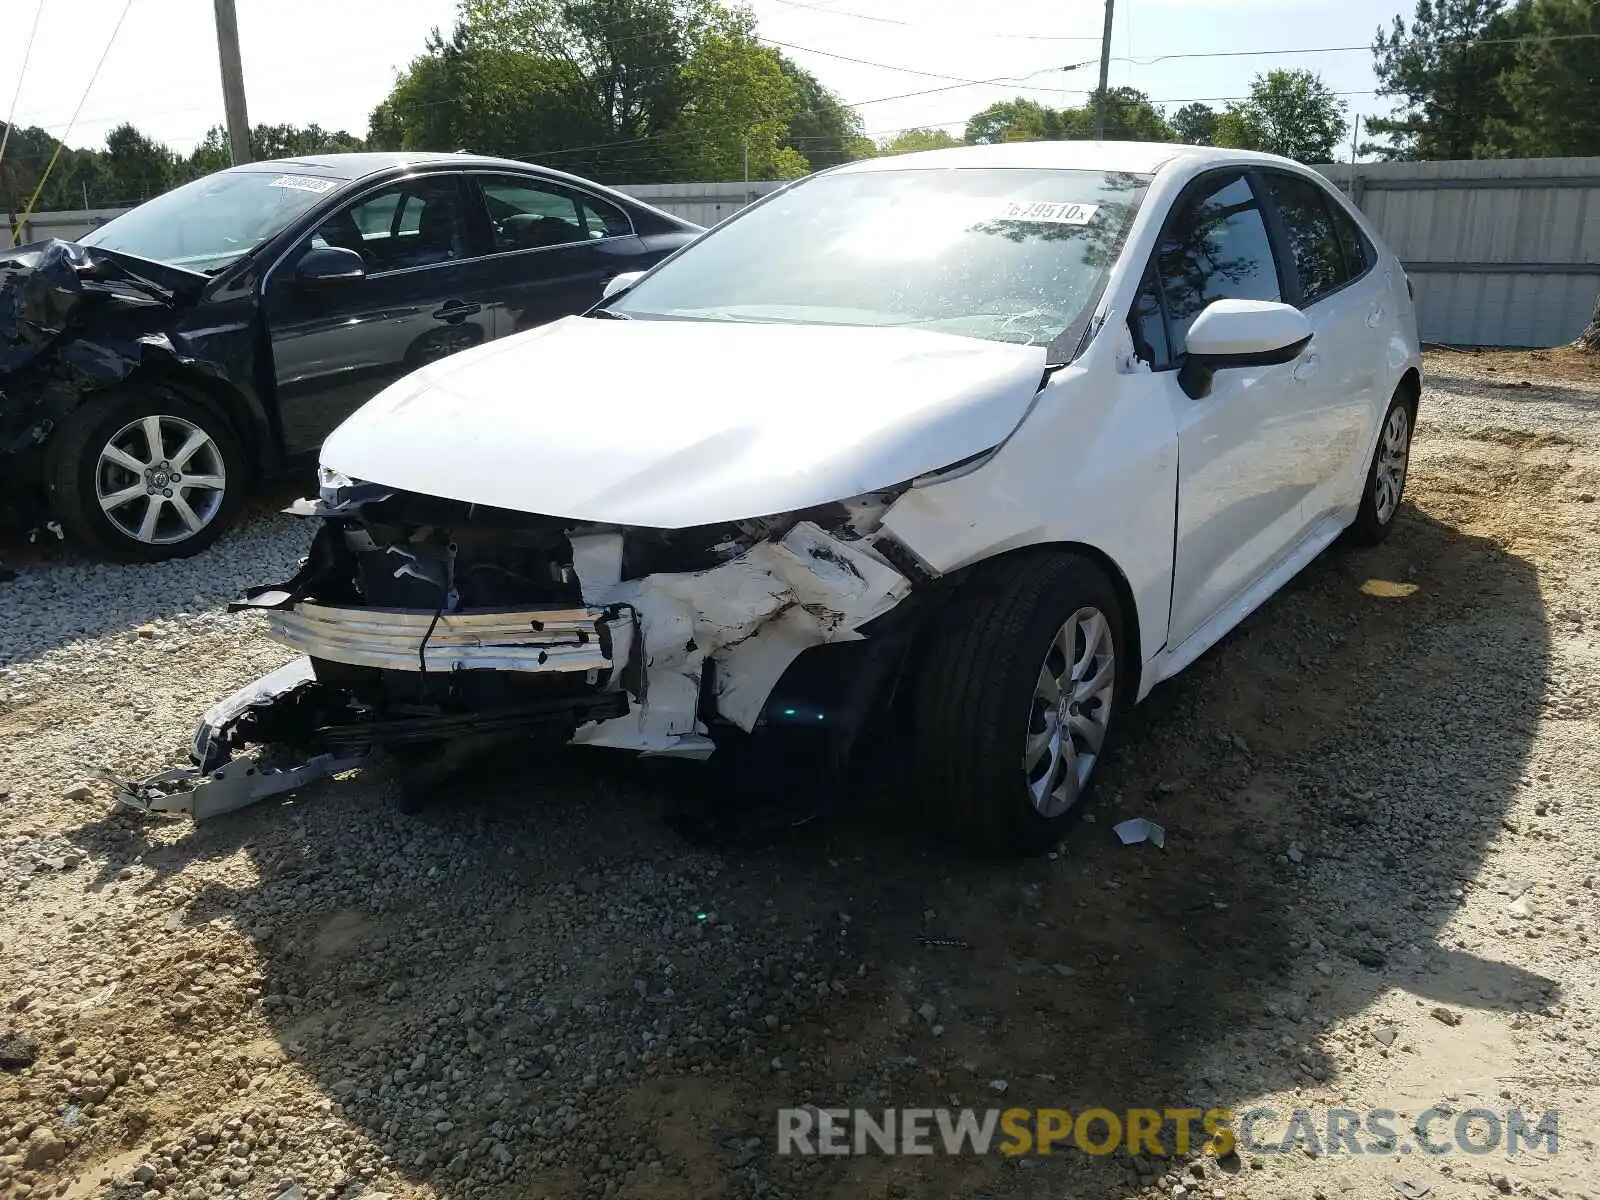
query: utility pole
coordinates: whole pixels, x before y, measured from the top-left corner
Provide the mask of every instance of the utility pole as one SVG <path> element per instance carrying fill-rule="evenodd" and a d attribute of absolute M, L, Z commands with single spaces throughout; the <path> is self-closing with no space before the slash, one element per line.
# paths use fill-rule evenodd
<path fill-rule="evenodd" d="M 1358 146 L 1362 118 L 1358 113 L 1354 120 L 1351 145 L 1351 162 L 1349 180 L 1349 193 L 1352 203 L 1359 208 L 1361 196 L 1359 188 L 1357 164 L 1359 151 Z"/>
<path fill-rule="evenodd" d="M 1096 101 L 1094 132 L 1095 140 L 1103 140 L 1105 136 L 1109 63 L 1110 59 L 1113 24 L 1114 0 L 1105 0 L 1104 23 L 1099 74 L 1099 84 Z"/>
<path fill-rule="evenodd" d="M 234 0 L 214 0 L 215 18 L 225 106 L 232 162 L 235 166 L 251 161 L 249 134 L 250 130 L 247 112 L 235 6 Z"/>

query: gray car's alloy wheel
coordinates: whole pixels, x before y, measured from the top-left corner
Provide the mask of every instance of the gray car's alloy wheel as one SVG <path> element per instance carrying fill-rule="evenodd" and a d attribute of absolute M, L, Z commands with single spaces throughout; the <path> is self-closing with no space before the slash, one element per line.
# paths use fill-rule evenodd
<path fill-rule="evenodd" d="M 1082 812 L 1083 802 L 1111 746 L 1130 677 L 1123 602 L 1105 571 L 1095 561 L 1068 551 L 1040 550 L 1007 556 L 979 568 L 942 613 L 925 646 L 912 693 L 916 794 L 948 832 L 1000 852 L 1036 851 L 1056 842 Z"/>
<path fill-rule="evenodd" d="M 211 544 L 230 522 L 246 484 L 245 461 L 228 420 L 209 405 L 160 385 L 103 394 L 69 414 L 48 445 L 47 480 L 52 506 L 70 537 L 101 556 L 123 561 L 156 561 L 193 554 Z"/>
<path fill-rule="evenodd" d="M 153 413 L 127 423 L 107 440 L 100 450 L 93 479 L 100 510 L 126 537 L 150 546 L 174 545 L 192 538 L 218 517 L 228 491 L 227 468 L 213 435 L 194 423 L 170 413 Z"/>

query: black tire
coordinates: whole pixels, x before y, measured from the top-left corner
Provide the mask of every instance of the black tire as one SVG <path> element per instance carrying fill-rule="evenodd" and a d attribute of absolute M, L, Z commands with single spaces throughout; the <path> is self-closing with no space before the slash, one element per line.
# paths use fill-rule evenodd
<path fill-rule="evenodd" d="M 921 660 L 914 686 L 913 749 L 917 790 L 947 834 L 997 853 L 1034 853 L 1058 841 L 1080 816 L 1099 767 L 1112 747 L 1120 710 L 1128 700 L 1132 680 L 1122 607 L 1116 590 L 1100 567 L 1087 558 L 1063 552 L 1039 552 L 1010 557 L 977 574 L 943 613 Z M 1072 804 L 1059 814 L 1046 814 L 1035 805 L 1024 763 L 1025 742 L 1039 729 L 1043 711 L 1035 690 L 1058 634 L 1075 615 L 1090 608 L 1104 615 L 1112 650 L 1112 689 L 1104 705 L 1104 737 Z"/>
<path fill-rule="evenodd" d="M 1375 546 L 1387 539 L 1396 524 L 1408 474 L 1410 444 L 1414 434 L 1416 406 L 1412 398 L 1403 391 L 1395 395 L 1380 424 L 1378 438 L 1364 483 L 1361 502 L 1356 519 L 1347 531 L 1347 538 L 1356 545 Z M 1393 485 L 1392 468 L 1391 425 L 1399 412 L 1404 417 L 1404 453 L 1400 460 L 1398 487 Z M 1380 485 L 1380 471 L 1390 470 L 1389 496 Z"/>
<path fill-rule="evenodd" d="M 71 413 L 50 438 L 46 461 L 46 484 L 50 505 L 67 535 L 102 558 L 124 562 L 155 562 L 194 555 L 214 543 L 234 520 L 247 485 L 247 462 L 234 429 L 218 411 L 163 384 L 148 384 L 98 395 Z M 140 480 L 134 471 L 101 462 L 102 451 L 126 428 L 149 417 L 161 418 L 167 454 L 175 454 L 186 430 L 201 430 L 210 441 L 192 460 L 210 463 L 199 475 L 224 480 L 223 487 L 204 489 L 180 486 L 162 489 L 158 527 L 153 540 L 142 540 L 137 529 L 126 528 L 101 508 L 98 486 L 113 477 L 135 490 Z M 116 510 L 129 525 L 150 499 L 138 496 Z M 181 497 L 189 512 L 205 519 L 192 533 L 170 495 Z M 138 445 L 147 445 L 141 434 L 134 434 Z"/>

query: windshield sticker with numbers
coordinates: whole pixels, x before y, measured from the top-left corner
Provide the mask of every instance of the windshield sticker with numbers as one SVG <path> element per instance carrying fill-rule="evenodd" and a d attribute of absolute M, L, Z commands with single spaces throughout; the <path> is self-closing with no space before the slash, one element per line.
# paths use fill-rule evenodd
<path fill-rule="evenodd" d="M 1092 220 L 1100 206 L 1096 204 L 1038 201 L 1008 202 L 1000 218 L 1009 221 L 1036 222 L 1084 226 Z"/>
<path fill-rule="evenodd" d="M 278 188 L 307 191 L 320 194 L 328 191 L 338 186 L 338 180 L 298 175 L 282 175 L 272 180 L 270 186 Z"/>

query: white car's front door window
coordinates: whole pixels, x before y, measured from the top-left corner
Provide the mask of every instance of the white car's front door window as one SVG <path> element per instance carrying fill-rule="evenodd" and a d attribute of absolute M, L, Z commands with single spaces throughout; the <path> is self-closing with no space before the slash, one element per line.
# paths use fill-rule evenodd
<path fill-rule="evenodd" d="M 1219 371 L 1207 396 L 1195 401 L 1183 392 L 1173 371 L 1151 377 L 1166 391 L 1178 431 L 1180 468 L 1174 586 L 1169 645 L 1177 646 L 1273 566 L 1298 539 L 1303 529 L 1301 502 L 1310 485 L 1305 477 L 1308 410 L 1291 364 Z M 1163 306 L 1173 362 L 1182 361 L 1186 332 L 1206 306 L 1219 299 L 1283 300 L 1284 294 L 1265 215 L 1247 176 L 1230 172 L 1187 196 L 1178 219 L 1165 230 L 1154 260 L 1159 297 L 1148 296 L 1142 307 Z"/>

